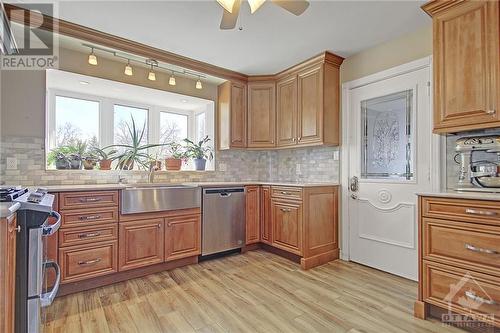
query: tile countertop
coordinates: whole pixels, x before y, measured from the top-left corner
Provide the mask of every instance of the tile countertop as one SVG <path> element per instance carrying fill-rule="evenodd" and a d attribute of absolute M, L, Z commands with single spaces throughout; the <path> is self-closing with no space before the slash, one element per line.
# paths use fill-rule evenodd
<path fill-rule="evenodd" d="M 485 200 L 500 201 L 500 193 L 489 192 L 481 191 L 479 192 L 463 191 L 447 190 L 449 191 L 437 192 L 421 192 L 417 193 L 418 196 L 437 197 L 447 198 L 462 199 Z"/>
<path fill-rule="evenodd" d="M 195 182 L 173 183 L 154 183 L 154 185 L 161 186 L 161 185 L 172 186 L 181 184 L 182 185 L 191 185 L 203 187 L 222 187 L 233 186 L 256 185 L 269 185 L 280 186 L 303 187 L 337 186 L 340 184 L 331 182 L 327 183 L 289 182 L 285 182 L 279 181 L 275 182 L 253 181 L 243 181 L 241 182 Z M 85 191 L 117 190 L 121 190 L 130 187 L 141 185 L 152 186 L 152 184 L 132 184 L 93 184 L 69 185 L 39 186 L 51 192 Z M 35 189 L 38 186 L 34 186 Z"/>
<path fill-rule="evenodd" d="M 15 202 L 1 202 L 0 205 L 0 218 L 5 218 L 10 216 L 16 212 L 19 209 L 20 205 L 19 203 Z"/>

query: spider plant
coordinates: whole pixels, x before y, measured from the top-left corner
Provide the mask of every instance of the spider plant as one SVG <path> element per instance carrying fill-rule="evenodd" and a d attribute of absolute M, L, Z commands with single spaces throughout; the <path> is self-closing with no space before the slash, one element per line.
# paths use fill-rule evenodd
<path fill-rule="evenodd" d="M 141 144 L 146 131 L 146 122 L 141 130 L 137 129 L 134 118 L 131 115 L 131 125 L 126 123 L 127 128 L 130 139 L 130 144 L 116 144 L 108 146 L 102 149 L 115 148 L 118 150 L 117 155 L 111 159 L 119 161 L 116 165 L 115 169 L 126 170 L 132 170 L 135 164 L 137 164 L 139 168 L 147 170 L 149 166 L 148 163 L 150 159 L 150 155 L 148 153 L 148 149 L 159 146 L 163 146 L 163 144 Z"/>

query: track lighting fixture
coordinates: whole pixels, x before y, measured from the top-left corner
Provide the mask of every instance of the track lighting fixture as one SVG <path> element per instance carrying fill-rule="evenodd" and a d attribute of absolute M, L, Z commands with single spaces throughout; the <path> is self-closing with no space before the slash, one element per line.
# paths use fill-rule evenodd
<path fill-rule="evenodd" d="M 173 72 L 172 70 L 171 75 L 169 79 L 169 85 L 174 86 L 176 85 L 176 80 Z"/>
<path fill-rule="evenodd" d="M 148 80 L 152 81 L 156 81 L 156 76 L 153 68 L 153 64 L 151 64 L 151 68 L 148 74 Z"/>
<path fill-rule="evenodd" d="M 195 86 L 197 90 L 198 89 L 201 90 L 203 88 L 202 83 L 200 79 L 200 78 L 199 76 Z"/>
<path fill-rule="evenodd" d="M 88 57 L 88 62 L 90 65 L 94 65 L 94 66 L 98 64 L 97 58 L 95 54 L 94 53 L 94 48 L 91 48 L 91 52 Z"/>
<path fill-rule="evenodd" d="M 131 66 L 130 65 L 130 60 L 128 60 L 127 65 L 126 65 L 124 70 L 124 74 L 128 76 L 132 76 L 133 74 L 133 70 Z"/>

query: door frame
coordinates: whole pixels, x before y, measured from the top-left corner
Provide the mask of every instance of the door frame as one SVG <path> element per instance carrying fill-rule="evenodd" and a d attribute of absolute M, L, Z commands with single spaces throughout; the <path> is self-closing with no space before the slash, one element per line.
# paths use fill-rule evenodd
<path fill-rule="evenodd" d="M 350 261 L 350 245 L 349 234 L 350 230 L 348 205 L 349 195 L 349 188 L 348 190 L 349 179 L 350 147 L 353 143 L 350 139 L 351 132 L 349 129 L 349 118 L 351 90 L 367 85 L 423 69 L 429 68 L 430 80 L 428 84 L 429 104 L 429 109 L 432 116 L 433 108 L 433 87 L 432 79 L 433 75 L 432 60 L 432 56 L 428 56 L 423 58 L 400 65 L 351 81 L 342 84 L 342 143 L 340 151 L 341 157 L 340 173 L 341 195 L 341 236 L 340 259 Z M 432 191 L 439 191 L 446 187 L 443 182 L 446 178 L 446 157 L 444 153 L 446 150 L 446 141 L 444 136 L 433 134 L 431 130 L 429 134 L 431 143 L 430 147 L 432 159 L 440 163 L 431 164 L 429 177 L 431 182 Z M 433 116 L 429 118 L 432 123 Z"/>

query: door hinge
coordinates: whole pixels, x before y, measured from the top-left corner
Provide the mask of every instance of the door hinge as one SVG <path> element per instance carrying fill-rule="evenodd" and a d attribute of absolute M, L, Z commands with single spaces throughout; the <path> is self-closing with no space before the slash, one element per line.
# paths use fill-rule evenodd
<path fill-rule="evenodd" d="M 427 81 L 427 88 L 428 96 L 432 95 L 431 94 L 431 90 L 430 92 L 431 86 L 431 82 L 429 81 Z"/>

